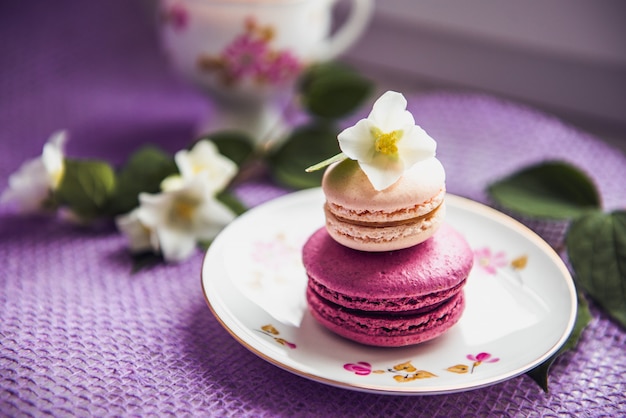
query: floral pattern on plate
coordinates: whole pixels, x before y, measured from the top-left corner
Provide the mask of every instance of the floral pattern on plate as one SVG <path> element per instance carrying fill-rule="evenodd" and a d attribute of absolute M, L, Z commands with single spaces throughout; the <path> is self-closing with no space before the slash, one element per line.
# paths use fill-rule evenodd
<path fill-rule="evenodd" d="M 494 251 L 489 247 L 485 246 L 474 250 L 475 265 L 484 272 L 490 275 L 497 275 L 499 270 L 508 267 L 514 271 L 519 271 L 524 269 L 528 262 L 528 255 L 523 255 L 509 261 L 508 257 L 504 251 Z"/>
<path fill-rule="evenodd" d="M 280 333 L 273 325 L 269 324 L 263 326 L 257 331 L 271 338 L 280 345 L 293 349 L 297 348 L 296 344 L 288 341 L 283 338 L 279 337 Z"/>
<path fill-rule="evenodd" d="M 437 378 L 439 376 L 429 371 L 416 368 L 411 361 L 400 363 L 386 369 L 373 369 L 370 363 L 364 361 L 360 361 L 356 363 L 347 363 L 343 365 L 343 368 L 348 371 L 360 376 L 366 376 L 372 374 L 382 374 L 389 373 L 393 375 L 393 379 L 400 383 L 404 383 L 422 379 Z M 447 368 L 446 371 L 458 374 L 473 374 L 476 367 L 484 363 L 495 363 L 501 359 L 493 357 L 490 353 L 482 352 L 475 355 L 469 354 L 465 357 L 473 362 L 470 366 L 466 364 L 458 364 Z"/>

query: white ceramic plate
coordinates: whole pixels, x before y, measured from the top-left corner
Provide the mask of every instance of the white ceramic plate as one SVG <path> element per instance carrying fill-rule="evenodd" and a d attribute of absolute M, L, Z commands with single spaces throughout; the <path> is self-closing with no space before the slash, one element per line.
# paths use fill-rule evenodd
<path fill-rule="evenodd" d="M 574 324 L 576 313 L 576 295 L 571 277 L 558 255 L 537 235 L 513 219 L 481 204 L 452 195 L 447 196 L 447 221 L 464 235 L 475 253 L 475 264 L 465 287 L 467 305 L 461 320 L 446 334 L 429 342 L 402 348 L 378 348 L 361 345 L 339 337 L 317 324 L 307 311 L 304 299 L 306 276 L 300 260 L 300 249 L 309 235 L 323 224 L 323 193 L 318 189 L 295 193 L 276 199 L 251 210 L 230 224 L 218 237 L 207 252 L 202 268 L 202 286 L 209 307 L 227 331 L 244 346 L 265 360 L 298 375 L 329 385 L 368 392 L 392 394 L 437 394 L 457 392 L 491 385 L 522 374 L 550 357 L 566 340 Z"/>

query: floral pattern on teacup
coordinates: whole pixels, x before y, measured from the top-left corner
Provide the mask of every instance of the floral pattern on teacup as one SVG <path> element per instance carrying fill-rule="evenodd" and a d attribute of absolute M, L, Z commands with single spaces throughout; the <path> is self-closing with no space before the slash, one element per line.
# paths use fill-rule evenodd
<path fill-rule="evenodd" d="M 272 42 L 275 37 L 275 29 L 271 26 L 263 26 L 258 24 L 254 18 L 250 17 L 245 21 L 243 33 L 237 36 L 216 56 L 205 54 L 199 56 L 197 62 L 198 67 L 203 71 L 217 75 L 225 85 L 235 85 L 246 81 L 261 85 L 265 84 L 272 85 L 279 85 L 293 80 L 298 74 L 302 65 L 296 56 L 290 51 L 286 49 L 276 49 L 272 47 Z"/>
<path fill-rule="evenodd" d="M 161 18 L 164 24 L 171 25 L 174 30 L 179 31 L 184 30 L 187 26 L 189 19 L 189 14 L 186 8 L 181 4 L 174 4 L 161 12 Z"/>

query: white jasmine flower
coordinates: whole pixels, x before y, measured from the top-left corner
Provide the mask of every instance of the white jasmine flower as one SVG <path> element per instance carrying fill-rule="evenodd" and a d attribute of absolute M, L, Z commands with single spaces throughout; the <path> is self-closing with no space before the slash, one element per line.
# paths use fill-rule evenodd
<path fill-rule="evenodd" d="M 176 153 L 175 160 L 180 173 L 166 178 L 161 183 L 161 193 L 157 194 L 140 193 L 139 197 L 140 205 L 130 213 L 117 217 L 116 222 L 119 230 L 126 235 L 132 252 L 138 252 L 149 250 L 162 254 L 165 260 L 169 262 L 181 261 L 192 255 L 198 241 L 212 240 L 223 227 L 234 219 L 235 214 L 223 204 L 215 199 L 215 194 L 225 188 L 236 173 L 237 167 L 235 163 L 220 154 L 215 144 L 207 140 L 199 141 L 190 151 L 183 150 Z"/>
<path fill-rule="evenodd" d="M 118 216 L 115 220 L 117 227 L 127 238 L 130 251 L 134 253 L 138 253 L 151 250 L 158 253 L 160 251 L 158 240 L 154 231 L 145 226 L 140 220 L 138 214 L 138 210 L 137 208 L 126 214 Z"/>
<path fill-rule="evenodd" d="M 64 173 L 64 145 L 67 139 L 66 131 L 58 131 L 51 135 L 44 147 L 41 156 L 24 162 L 18 170 L 8 178 L 8 187 L 2 194 L 0 202 L 14 202 L 22 213 L 32 213 L 41 211 L 51 192 L 58 188 Z"/>
<path fill-rule="evenodd" d="M 407 102 L 403 95 L 389 90 L 381 96 L 374 104 L 372 110 L 367 118 L 359 121 L 352 127 L 346 129 L 338 135 L 339 145 L 344 155 L 351 159 L 356 160 L 376 190 L 383 190 L 395 183 L 401 176 L 417 162 L 435 156 L 436 143 L 421 127 L 417 126 L 411 113 L 406 110 Z"/>
<path fill-rule="evenodd" d="M 214 143 L 208 140 L 200 140 L 190 151 L 182 150 L 175 154 L 175 161 L 183 179 L 186 180 L 196 176 L 203 176 L 209 187 L 215 192 L 220 191 L 226 187 L 237 171 L 237 165 L 232 161 L 221 154 Z"/>
<path fill-rule="evenodd" d="M 198 241 L 213 239 L 225 225 L 232 221 L 235 216 L 233 212 L 214 198 L 212 185 L 208 185 L 203 176 L 198 176 L 177 183 L 176 187 L 164 191 L 158 194 L 141 193 L 139 197 L 140 203 L 136 215 L 141 224 L 153 233 L 151 244 L 154 250 L 155 246 L 154 239 L 158 240 L 158 247 L 166 261 L 182 261 L 191 255 Z"/>

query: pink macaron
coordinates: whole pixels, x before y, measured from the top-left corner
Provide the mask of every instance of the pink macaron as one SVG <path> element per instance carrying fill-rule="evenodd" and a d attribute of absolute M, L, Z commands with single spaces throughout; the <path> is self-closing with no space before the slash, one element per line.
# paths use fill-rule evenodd
<path fill-rule="evenodd" d="M 329 234 L 325 228 L 321 228 L 310 237 L 303 247 L 303 261 L 308 277 L 307 298 L 311 314 L 317 321 L 330 330 L 344 337 L 368 345 L 389 347 L 410 345 L 433 339 L 450 329 L 460 318 L 464 309 L 464 297 L 462 289 L 473 265 L 473 253 L 461 234 L 445 223 L 430 239 L 418 245 L 398 251 L 376 252 L 364 252 L 351 249 L 336 242 Z"/>
<path fill-rule="evenodd" d="M 445 171 L 439 160 L 433 157 L 417 163 L 410 169 L 393 185 L 381 191 L 376 191 L 356 161 L 346 160 L 329 166 L 323 176 L 322 187 L 327 200 L 324 209 L 326 217 L 326 227 L 330 235 L 339 243 L 353 249 L 371 252 L 389 251 L 411 247 L 427 240 L 437 231 L 445 216 Z"/>

